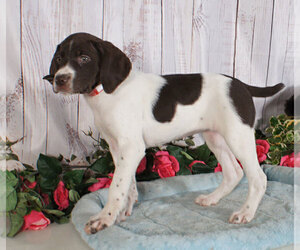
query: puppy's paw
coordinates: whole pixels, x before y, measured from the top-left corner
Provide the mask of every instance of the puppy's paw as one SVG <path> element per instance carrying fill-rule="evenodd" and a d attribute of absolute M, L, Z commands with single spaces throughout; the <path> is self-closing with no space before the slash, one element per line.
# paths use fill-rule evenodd
<path fill-rule="evenodd" d="M 195 199 L 195 203 L 200 205 L 203 206 L 212 206 L 217 204 L 219 200 L 213 195 L 200 195 Z"/>
<path fill-rule="evenodd" d="M 233 224 L 245 224 L 251 221 L 254 217 L 254 213 L 250 212 L 251 211 L 247 211 L 243 209 L 237 212 L 234 212 L 229 219 L 229 222 Z"/>
<path fill-rule="evenodd" d="M 87 234 L 94 234 L 114 224 L 116 220 L 109 212 L 107 215 L 102 214 L 104 213 L 99 213 L 101 214 L 91 217 L 90 219 L 86 224 L 84 229 Z"/>

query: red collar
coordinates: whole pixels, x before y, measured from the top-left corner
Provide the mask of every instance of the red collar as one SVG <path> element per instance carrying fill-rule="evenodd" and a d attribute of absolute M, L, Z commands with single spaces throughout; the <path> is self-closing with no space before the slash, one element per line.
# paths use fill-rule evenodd
<path fill-rule="evenodd" d="M 103 87 L 101 83 L 100 85 L 99 85 L 89 93 L 90 94 L 88 95 L 92 97 L 97 95 L 101 93 L 102 91 L 103 93 Z"/>

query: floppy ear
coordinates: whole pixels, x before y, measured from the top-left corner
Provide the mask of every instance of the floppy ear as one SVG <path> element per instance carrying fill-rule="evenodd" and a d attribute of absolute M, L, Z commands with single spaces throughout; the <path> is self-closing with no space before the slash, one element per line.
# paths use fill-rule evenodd
<path fill-rule="evenodd" d="M 47 80 L 51 83 L 49 84 L 53 84 L 54 76 L 52 75 L 47 75 L 42 78 L 45 80 Z"/>
<path fill-rule="evenodd" d="M 53 84 L 54 76 L 58 68 L 57 64 L 55 60 L 55 56 L 60 47 L 60 45 L 58 45 L 55 52 L 51 62 L 50 68 L 49 70 L 50 74 L 43 77 L 44 80 L 47 80 L 51 83 L 49 84 Z"/>
<path fill-rule="evenodd" d="M 132 65 L 128 57 L 120 50 L 111 43 L 106 41 L 103 41 L 99 39 L 99 41 L 94 42 L 94 45 L 98 51 L 99 56 L 100 78 L 100 82 L 103 86 L 104 91 L 107 93 L 112 93 L 125 78 L 129 75 Z"/>

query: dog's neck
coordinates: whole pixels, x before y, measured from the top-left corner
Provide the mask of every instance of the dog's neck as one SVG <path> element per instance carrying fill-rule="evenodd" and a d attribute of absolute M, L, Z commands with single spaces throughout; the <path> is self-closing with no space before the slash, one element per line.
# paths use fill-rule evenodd
<path fill-rule="evenodd" d="M 103 86 L 104 85 L 100 84 L 98 86 L 91 91 L 88 95 L 91 97 L 96 96 L 102 92 L 103 90 Z"/>

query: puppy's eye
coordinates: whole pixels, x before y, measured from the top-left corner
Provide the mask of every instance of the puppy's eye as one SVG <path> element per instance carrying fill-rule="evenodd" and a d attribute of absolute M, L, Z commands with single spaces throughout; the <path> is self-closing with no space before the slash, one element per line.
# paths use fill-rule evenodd
<path fill-rule="evenodd" d="M 78 61 L 80 65 L 85 64 L 91 61 L 91 58 L 90 57 L 86 55 L 83 55 L 79 57 L 78 60 Z"/>
<path fill-rule="evenodd" d="M 62 59 L 61 56 L 57 56 L 56 58 L 56 62 L 59 63 L 61 63 Z"/>

